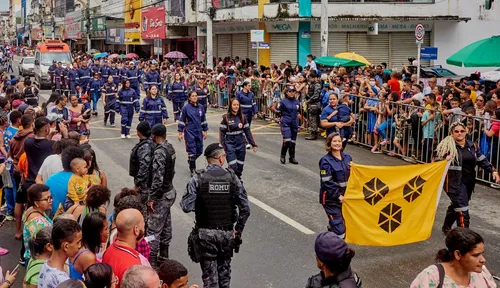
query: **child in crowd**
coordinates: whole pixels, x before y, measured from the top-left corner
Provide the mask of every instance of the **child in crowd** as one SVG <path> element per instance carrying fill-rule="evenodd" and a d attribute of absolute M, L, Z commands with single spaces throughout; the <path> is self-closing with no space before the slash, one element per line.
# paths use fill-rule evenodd
<path fill-rule="evenodd" d="M 26 274 L 24 280 L 26 287 L 37 287 L 38 283 L 39 274 L 41 269 L 43 265 L 51 256 L 53 248 L 51 244 L 50 245 L 51 240 L 52 226 L 46 226 L 36 233 L 35 237 L 29 240 L 29 245 L 31 254 L 31 258 L 26 269 Z"/>
<path fill-rule="evenodd" d="M 165 286 L 162 288 L 169 288 L 188 287 L 188 271 L 184 265 L 174 260 L 169 259 L 162 263 L 158 271 L 158 275 L 160 279 L 166 287 Z M 189 288 L 199 288 L 199 285 L 193 285 Z"/>
<path fill-rule="evenodd" d="M 438 109 L 439 103 L 435 102 L 430 106 L 431 110 L 426 110 L 423 114 L 421 120 L 421 124 L 423 128 L 423 138 L 422 142 L 423 146 L 422 153 L 422 160 L 427 163 L 432 163 L 432 156 L 434 137 L 435 126 L 439 119 L 439 114 L 434 109 Z"/>
<path fill-rule="evenodd" d="M 79 203 L 83 205 L 87 195 L 87 190 L 89 186 L 89 182 L 88 177 L 86 177 L 88 170 L 87 163 L 84 159 L 80 158 L 75 158 L 70 163 L 73 174 L 70 178 L 68 185 L 68 192 L 66 200 L 64 204 L 64 209 L 67 210 L 75 203 Z"/>
<path fill-rule="evenodd" d="M 408 121 L 407 123 L 408 115 L 405 109 L 407 107 L 401 106 L 400 105 L 398 113 L 394 116 L 396 129 L 395 137 L 393 142 L 394 144 L 402 155 L 405 155 L 405 153 L 407 145 L 407 138 L 405 142 L 405 140 L 408 136 L 407 130 L 408 126 Z M 403 144 L 404 146 L 400 145 Z"/>
<path fill-rule="evenodd" d="M 86 120 L 91 118 L 91 108 L 89 100 L 87 94 L 83 94 L 80 99 L 83 105 L 81 113 L 82 118 Z M 85 123 L 80 121 L 80 122 L 77 123 L 77 127 L 78 131 L 87 131 L 88 129 L 88 123 Z M 83 126 L 83 127 L 80 126 L 84 125 Z"/>

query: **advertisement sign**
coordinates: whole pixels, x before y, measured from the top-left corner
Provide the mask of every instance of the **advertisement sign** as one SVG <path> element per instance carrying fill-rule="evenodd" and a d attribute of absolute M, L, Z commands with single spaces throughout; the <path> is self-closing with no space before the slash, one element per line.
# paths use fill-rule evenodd
<path fill-rule="evenodd" d="M 115 28 L 113 29 L 107 29 L 106 40 L 106 44 L 124 44 L 124 29 L 120 28 Z"/>
<path fill-rule="evenodd" d="M 238 23 L 236 22 L 232 23 L 228 23 L 224 22 L 222 23 L 217 23 L 213 25 L 213 33 L 216 34 L 227 34 L 246 33 L 250 33 L 251 30 L 257 30 L 259 27 L 258 22 L 244 22 Z"/>
<path fill-rule="evenodd" d="M 421 60 L 437 60 L 438 58 L 438 48 L 436 47 L 421 47 Z"/>
<path fill-rule="evenodd" d="M 42 40 L 42 36 L 43 32 L 41 28 L 40 27 L 36 27 L 31 29 L 31 40 L 35 40 L 39 41 Z"/>
<path fill-rule="evenodd" d="M 258 49 L 270 49 L 270 43 L 266 42 L 252 42 L 252 49 L 257 49 L 257 45 L 258 47 Z"/>
<path fill-rule="evenodd" d="M 276 21 L 272 22 L 267 22 L 266 24 L 266 28 L 267 32 L 272 33 L 283 33 L 298 32 L 299 22 L 283 21 Z"/>
<path fill-rule="evenodd" d="M 328 28 L 329 32 L 366 32 L 371 30 L 370 27 L 374 25 L 374 23 L 354 21 L 328 21 Z M 383 32 L 413 32 L 419 22 L 404 21 L 406 22 L 378 22 L 378 33 Z M 311 21 L 311 32 L 320 32 L 321 28 L 320 21 Z M 426 31 L 431 31 L 433 27 L 433 23 L 424 21 L 420 23 L 422 23 Z"/>
<path fill-rule="evenodd" d="M 124 22 L 125 36 L 124 43 L 131 45 L 141 45 L 141 14 L 142 0 L 125 0 L 124 13 Z"/>
<path fill-rule="evenodd" d="M 165 17 L 166 15 L 165 10 L 165 6 L 158 6 L 156 7 L 150 7 L 142 9 L 142 13 L 141 17 L 142 17 L 141 35 L 142 39 L 150 40 L 151 39 L 166 39 L 166 32 Z"/>
<path fill-rule="evenodd" d="M 66 14 L 65 19 L 65 26 L 63 38 L 66 39 L 72 39 L 74 40 L 81 39 L 81 25 L 80 20 L 82 16 L 82 12 L 80 11 L 76 11 L 74 12 L 70 12 Z"/>
<path fill-rule="evenodd" d="M 206 26 L 197 26 L 197 36 L 207 36 L 207 30 Z"/>
<path fill-rule="evenodd" d="M 251 30 L 250 34 L 251 42 L 264 42 L 264 30 Z"/>

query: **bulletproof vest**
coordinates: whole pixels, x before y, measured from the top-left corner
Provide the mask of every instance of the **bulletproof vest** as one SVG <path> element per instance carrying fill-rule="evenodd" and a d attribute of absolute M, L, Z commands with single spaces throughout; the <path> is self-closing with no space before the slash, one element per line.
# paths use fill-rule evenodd
<path fill-rule="evenodd" d="M 149 140 L 144 140 L 139 142 L 139 144 L 132 149 L 130 158 L 129 163 L 129 175 L 133 177 L 136 177 L 138 173 L 139 167 L 139 157 L 137 153 L 140 148 L 144 145 L 151 145 L 151 141 Z"/>
<path fill-rule="evenodd" d="M 165 143 L 168 145 L 160 144 L 162 145 L 157 145 L 154 150 L 161 149 L 163 149 L 165 153 L 167 161 L 165 164 L 164 175 L 163 179 L 162 190 L 165 192 L 171 191 L 173 188 L 173 183 L 172 183 L 175 172 L 175 158 L 176 156 L 175 151 L 172 145 L 168 143 Z M 155 171 L 151 171 L 154 176 Z M 171 159 L 170 161 L 167 159 Z M 150 177 L 151 179 L 154 177 Z"/>
<path fill-rule="evenodd" d="M 237 214 L 236 207 L 234 201 L 234 196 L 238 188 L 234 177 L 232 173 L 225 169 L 210 169 L 198 175 L 199 179 L 198 186 L 198 193 L 195 206 L 196 216 L 196 222 L 199 228 L 212 228 L 231 226 L 236 222 Z"/>

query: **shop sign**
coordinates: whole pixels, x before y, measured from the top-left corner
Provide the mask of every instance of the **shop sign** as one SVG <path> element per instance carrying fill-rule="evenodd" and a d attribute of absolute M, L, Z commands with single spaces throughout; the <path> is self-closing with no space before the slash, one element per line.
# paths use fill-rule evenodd
<path fill-rule="evenodd" d="M 115 28 L 113 29 L 107 29 L 106 42 L 108 44 L 124 44 L 124 29 L 120 28 Z"/>
<path fill-rule="evenodd" d="M 80 20 L 82 16 L 82 15 L 81 11 L 76 11 L 74 12 L 70 12 L 66 14 L 65 19 L 65 27 L 63 35 L 64 40 L 65 39 L 71 39 L 75 40 L 77 39 L 81 39 L 81 24 Z"/>
<path fill-rule="evenodd" d="M 141 45 L 141 14 L 142 0 L 125 0 L 124 13 L 124 22 L 125 36 L 124 43 L 134 45 Z"/>
<path fill-rule="evenodd" d="M 270 49 L 270 43 L 266 42 L 252 42 L 252 49 L 257 49 L 258 46 L 258 49 Z"/>
<path fill-rule="evenodd" d="M 431 31 L 433 27 L 433 22 L 378 22 L 378 33 L 383 32 L 414 32 L 415 28 L 419 23 L 423 24 L 426 31 Z M 370 31 L 373 24 L 368 22 L 350 21 L 329 21 L 328 28 L 328 32 L 365 32 Z M 321 32 L 321 26 L 320 21 L 311 21 L 311 32 Z"/>
<path fill-rule="evenodd" d="M 104 16 L 96 18 L 91 18 L 91 28 L 90 26 L 91 31 L 105 31 L 106 27 L 106 17 Z M 81 24 L 81 31 L 85 33 L 87 32 L 86 29 L 87 31 L 86 27 L 87 21 L 82 21 Z"/>
<path fill-rule="evenodd" d="M 53 32 L 52 34 L 53 30 L 53 27 L 51 26 L 43 26 L 43 30 L 45 39 L 52 38 Z"/>
<path fill-rule="evenodd" d="M 234 23 L 218 23 L 213 26 L 213 33 L 216 34 L 226 34 L 245 33 L 250 33 L 251 30 L 256 30 L 259 26 L 257 22 L 246 22 L 236 23 L 232 22 Z"/>
<path fill-rule="evenodd" d="M 251 42 L 264 42 L 264 30 L 251 30 L 250 35 Z"/>
<path fill-rule="evenodd" d="M 438 58 L 438 48 L 436 47 L 421 47 L 421 60 L 437 60 Z"/>
<path fill-rule="evenodd" d="M 197 36 L 207 36 L 207 29 L 205 25 L 203 26 L 197 26 Z"/>
<path fill-rule="evenodd" d="M 274 22 L 266 22 L 266 26 L 267 32 L 272 33 L 285 33 L 298 32 L 299 21 L 292 22 L 290 21 L 276 21 Z"/>
<path fill-rule="evenodd" d="M 42 36 L 43 32 L 41 28 L 39 27 L 35 27 L 31 29 L 31 38 L 32 40 L 36 40 L 38 41 L 42 40 Z"/>
<path fill-rule="evenodd" d="M 141 33 L 142 39 L 150 40 L 151 39 L 166 39 L 165 10 L 165 6 L 157 6 L 155 7 L 150 7 L 142 9 L 142 29 Z"/>

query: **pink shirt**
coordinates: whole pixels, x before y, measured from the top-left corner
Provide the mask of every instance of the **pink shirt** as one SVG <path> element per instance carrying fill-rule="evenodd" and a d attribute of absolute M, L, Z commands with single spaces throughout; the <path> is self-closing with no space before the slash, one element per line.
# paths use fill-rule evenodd
<path fill-rule="evenodd" d="M 492 276 L 484 264 L 482 268 L 482 273 L 470 272 L 470 282 L 468 286 L 463 286 L 456 283 L 452 279 L 445 275 L 444 282 L 442 286 L 444 288 L 496 288 L 497 286 Z M 411 284 L 410 288 L 419 288 L 436 287 L 439 282 L 439 271 L 435 265 L 431 265 L 422 271 L 415 279 Z"/>

